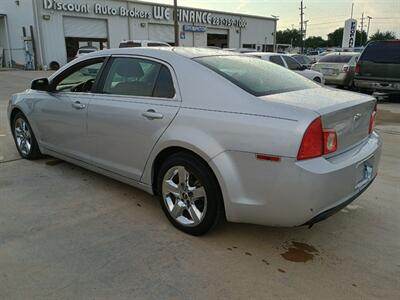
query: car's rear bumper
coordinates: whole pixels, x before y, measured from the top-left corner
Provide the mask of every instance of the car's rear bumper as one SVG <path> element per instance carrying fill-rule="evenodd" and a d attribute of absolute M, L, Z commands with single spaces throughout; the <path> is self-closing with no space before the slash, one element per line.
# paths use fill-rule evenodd
<path fill-rule="evenodd" d="M 347 86 L 351 83 L 352 79 L 352 77 L 344 73 L 342 73 L 336 76 L 325 76 L 325 84 L 330 85 L 334 85 Z"/>
<path fill-rule="evenodd" d="M 212 160 L 212 164 L 220 183 L 224 198 L 226 215 L 229 221 L 250 223 L 275 226 L 299 226 L 322 218 L 348 204 L 349 198 L 353 200 L 363 192 L 376 176 L 380 158 L 382 141 L 378 133 L 373 133 L 358 145 L 346 152 L 330 158 L 321 157 L 302 161 L 298 161 L 294 158 L 282 158 L 280 162 L 256 160 L 254 153 L 228 151 L 220 154 Z"/>
<path fill-rule="evenodd" d="M 354 83 L 355 87 L 372 92 L 377 92 L 396 93 L 400 93 L 400 82 L 380 81 L 366 80 L 358 79 L 354 79 Z"/>
<path fill-rule="evenodd" d="M 322 212 L 305 223 L 304 225 L 312 226 L 314 224 L 322 221 L 326 219 L 339 211 L 347 206 L 360 196 L 372 183 L 375 180 L 376 176 L 371 180 L 365 184 L 365 186 L 358 191 L 353 195 L 349 196 L 349 198 L 343 202 L 336 206 L 326 210 Z"/>

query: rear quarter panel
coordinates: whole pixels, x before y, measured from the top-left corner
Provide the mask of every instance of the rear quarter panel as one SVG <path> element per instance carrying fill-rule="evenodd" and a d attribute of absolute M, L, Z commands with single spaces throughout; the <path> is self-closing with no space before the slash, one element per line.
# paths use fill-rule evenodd
<path fill-rule="evenodd" d="M 175 71 L 177 75 L 182 98 L 182 105 L 175 119 L 164 133 L 154 148 L 149 159 L 141 181 L 147 184 L 151 184 L 153 162 L 157 155 L 164 149 L 175 146 L 186 148 L 201 156 L 205 161 L 209 161 L 220 153 L 227 151 L 238 151 L 250 153 L 261 153 L 287 157 L 296 157 L 303 134 L 308 124 L 319 115 L 309 110 L 281 103 L 277 103 L 252 96 L 224 78 L 199 64 L 188 59 L 174 64 Z"/>

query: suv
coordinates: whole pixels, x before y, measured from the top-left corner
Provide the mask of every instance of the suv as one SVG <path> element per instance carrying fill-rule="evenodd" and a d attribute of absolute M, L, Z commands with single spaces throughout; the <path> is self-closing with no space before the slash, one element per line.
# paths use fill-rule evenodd
<path fill-rule="evenodd" d="M 369 43 L 361 55 L 355 70 L 354 85 L 361 91 L 367 92 L 394 93 L 400 93 L 400 40 L 391 40 L 389 41 L 378 41 Z"/>
<path fill-rule="evenodd" d="M 123 40 L 125 41 L 121 41 L 119 45 L 119 48 L 124 48 L 143 47 L 171 47 L 168 43 L 159 41 L 141 40 Z"/>

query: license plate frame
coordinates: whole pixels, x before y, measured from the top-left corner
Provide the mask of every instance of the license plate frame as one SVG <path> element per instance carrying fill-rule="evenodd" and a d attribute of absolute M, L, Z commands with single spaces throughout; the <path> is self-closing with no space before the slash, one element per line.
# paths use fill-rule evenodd
<path fill-rule="evenodd" d="M 357 190 L 361 188 L 367 184 L 370 180 L 372 180 L 374 173 L 375 160 L 375 156 L 374 155 L 357 164 L 356 169 L 356 175 L 355 190 Z"/>

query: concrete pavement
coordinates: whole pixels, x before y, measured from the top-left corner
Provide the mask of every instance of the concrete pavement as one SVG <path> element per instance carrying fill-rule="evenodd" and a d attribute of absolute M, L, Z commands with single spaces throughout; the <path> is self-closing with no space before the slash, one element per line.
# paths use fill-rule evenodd
<path fill-rule="evenodd" d="M 19 159 L 8 128 L 5 111 L 9 95 L 26 87 L 32 77 L 41 77 L 36 72 L 0 72 L 0 299 L 240 299 L 400 299 L 400 118 L 378 120 L 384 140 L 383 156 L 378 178 L 364 194 L 344 210 L 312 228 L 291 228 L 287 229 L 238 224 L 224 223 L 204 237 L 194 237 L 183 234 L 172 227 L 164 216 L 156 199 L 137 189 L 67 163 L 50 158 L 32 162 Z M 400 104 L 388 103 L 397 109 Z"/>

